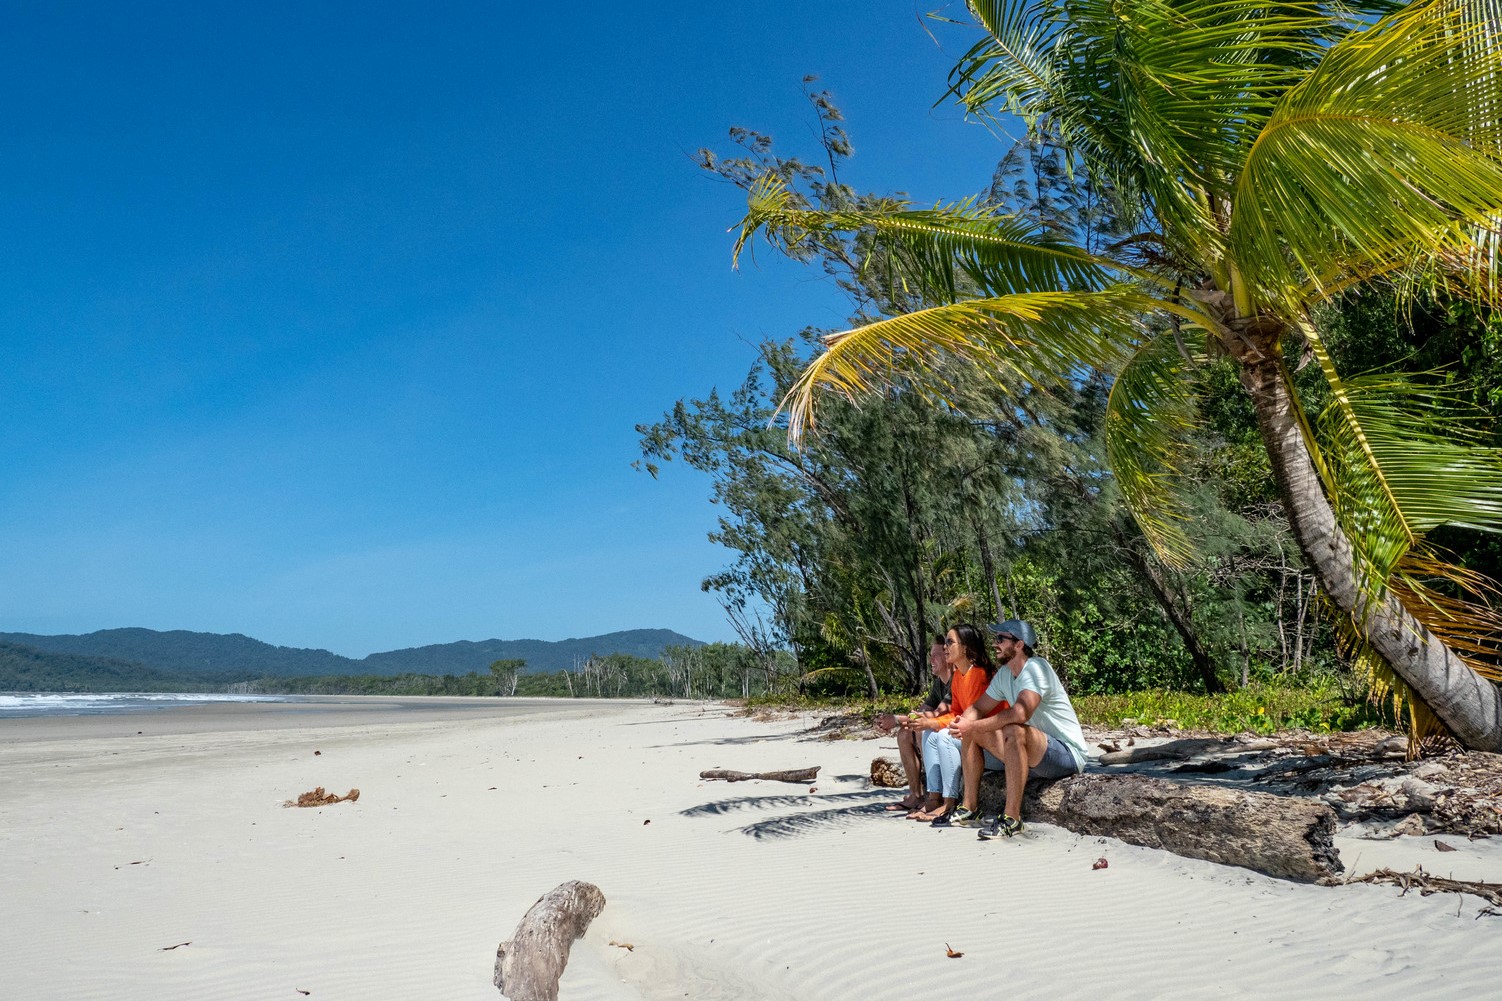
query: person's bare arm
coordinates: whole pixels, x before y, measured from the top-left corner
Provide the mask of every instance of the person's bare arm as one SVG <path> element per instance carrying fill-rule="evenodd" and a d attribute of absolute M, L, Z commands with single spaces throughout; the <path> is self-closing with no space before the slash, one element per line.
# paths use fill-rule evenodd
<path fill-rule="evenodd" d="M 971 708 L 951 725 L 951 732 L 961 739 L 973 733 L 994 731 L 1011 724 L 1026 724 L 1042 701 L 1040 695 L 1028 688 L 1018 694 L 1017 702 L 992 716 L 984 716 L 998 705 L 998 701 L 983 694 Z"/>

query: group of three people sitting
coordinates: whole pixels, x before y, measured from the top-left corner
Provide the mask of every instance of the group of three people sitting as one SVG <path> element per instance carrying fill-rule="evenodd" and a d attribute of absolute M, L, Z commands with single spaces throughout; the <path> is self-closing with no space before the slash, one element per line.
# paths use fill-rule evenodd
<path fill-rule="evenodd" d="M 889 725 L 900 726 L 899 746 L 909 783 L 909 797 L 888 809 L 905 809 L 909 818 L 940 826 L 978 827 L 981 839 L 1008 837 L 1022 832 L 1022 800 L 1027 778 L 1057 779 L 1084 771 L 1087 748 L 1078 718 L 1061 681 L 1047 660 L 1035 654 L 1036 633 L 1029 623 L 1014 619 L 988 625 L 990 644 L 976 626 L 962 622 L 934 641 L 929 658 L 935 681 L 921 710 L 912 716 L 888 717 Z M 989 770 L 1005 773 L 1005 810 L 984 827 L 979 812 L 979 795 L 982 773 Z"/>

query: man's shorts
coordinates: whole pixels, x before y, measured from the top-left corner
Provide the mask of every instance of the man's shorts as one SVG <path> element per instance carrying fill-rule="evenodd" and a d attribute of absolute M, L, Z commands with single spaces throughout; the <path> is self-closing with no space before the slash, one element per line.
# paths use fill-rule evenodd
<path fill-rule="evenodd" d="M 1057 779 L 1076 774 L 1080 771 L 1070 750 L 1063 742 L 1051 735 L 1047 735 L 1048 742 L 1045 753 L 1039 763 L 1028 770 L 1028 778 Z M 984 751 L 985 769 L 989 771 L 1004 771 L 1004 763 L 995 757 L 988 751 Z"/>

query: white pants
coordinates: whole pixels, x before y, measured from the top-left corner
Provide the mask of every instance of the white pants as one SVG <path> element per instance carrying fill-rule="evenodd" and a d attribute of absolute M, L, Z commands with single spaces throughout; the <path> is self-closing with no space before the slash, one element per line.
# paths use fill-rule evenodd
<path fill-rule="evenodd" d="M 962 772 L 961 755 L 961 741 L 949 735 L 947 730 L 927 731 L 922 737 L 923 758 L 928 790 L 932 793 L 939 793 L 943 798 L 958 799 L 961 791 Z"/>

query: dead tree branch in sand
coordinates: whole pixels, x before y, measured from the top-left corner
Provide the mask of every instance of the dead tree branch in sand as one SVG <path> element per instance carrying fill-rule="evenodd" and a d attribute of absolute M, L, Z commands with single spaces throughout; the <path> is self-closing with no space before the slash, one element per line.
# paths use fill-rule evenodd
<path fill-rule="evenodd" d="M 1412 872 L 1398 872 L 1385 867 L 1362 876 L 1330 880 L 1333 885 L 1342 885 L 1346 883 L 1382 883 L 1400 886 L 1405 894 L 1411 889 L 1418 889 L 1422 897 L 1437 892 L 1469 893 L 1483 898 L 1494 906 L 1502 906 L 1502 884 L 1476 881 L 1458 880 L 1435 876 L 1426 872 L 1419 866 Z"/>
<path fill-rule="evenodd" d="M 702 771 L 699 776 L 702 779 L 718 779 L 731 782 L 760 779 L 801 784 L 814 781 L 821 766 L 816 766 L 810 768 L 752 773 L 721 769 L 714 769 Z"/>
<path fill-rule="evenodd" d="M 541 897 L 526 913 L 511 939 L 500 944 L 497 950 L 493 983 L 509 1001 L 557 1001 L 559 980 L 566 966 L 573 942 L 583 936 L 589 925 L 605 906 L 605 897 L 599 888 L 587 882 L 568 881 Z"/>

